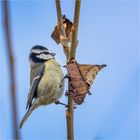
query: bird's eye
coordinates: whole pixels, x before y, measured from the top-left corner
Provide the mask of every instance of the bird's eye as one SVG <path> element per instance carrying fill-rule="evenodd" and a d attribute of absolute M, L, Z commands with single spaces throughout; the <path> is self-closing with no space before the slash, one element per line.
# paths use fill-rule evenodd
<path fill-rule="evenodd" d="M 39 54 L 49 54 L 49 52 L 47 51 L 45 51 L 41 53 Z"/>

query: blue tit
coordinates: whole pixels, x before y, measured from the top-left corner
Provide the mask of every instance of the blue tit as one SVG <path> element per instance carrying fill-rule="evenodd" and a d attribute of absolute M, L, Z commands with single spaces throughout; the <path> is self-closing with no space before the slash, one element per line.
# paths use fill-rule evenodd
<path fill-rule="evenodd" d="M 26 107 L 27 111 L 20 123 L 20 128 L 21 128 L 24 122 L 25 122 L 32 112 L 34 110 L 40 106 L 43 105 L 47 105 L 59 101 L 58 99 L 62 96 L 64 88 L 64 76 L 61 67 L 56 61 L 54 57 L 55 55 L 55 53 L 50 53 L 48 49 L 42 46 L 38 45 L 37 45 L 33 47 L 32 47 L 29 55 L 30 71 L 30 88 L 28 96 L 27 105 Z"/>

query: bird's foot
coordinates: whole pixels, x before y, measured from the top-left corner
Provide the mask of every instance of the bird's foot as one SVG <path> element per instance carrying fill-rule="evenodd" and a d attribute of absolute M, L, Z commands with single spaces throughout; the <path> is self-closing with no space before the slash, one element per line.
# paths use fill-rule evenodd
<path fill-rule="evenodd" d="M 64 77 L 64 79 L 70 78 L 69 74 L 66 74 Z"/>
<path fill-rule="evenodd" d="M 69 76 L 70 75 L 66 74 L 61 81 L 61 83 L 67 78 L 69 78 Z"/>
<path fill-rule="evenodd" d="M 70 95 L 69 91 L 67 90 L 66 89 L 65 96 L 68 97 L 66 96 Z"/>
<path fill-rule="evenodd" d="M 61 102 L 61 101 L 58 100 L 54 102 L 56 103 L 54 104 L 59 105 L 64 105 L 65 107 L 69 106 L 66 104 Z"/>

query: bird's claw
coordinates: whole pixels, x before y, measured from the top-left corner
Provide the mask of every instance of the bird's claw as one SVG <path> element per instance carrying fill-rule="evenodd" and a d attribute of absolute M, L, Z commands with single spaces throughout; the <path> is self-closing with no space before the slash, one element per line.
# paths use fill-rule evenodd
<path fill-rule="evenodd" d="M 69 74 L 66 74 L 64 77 L 64 79 L 70 78 Z"/>
<path fill-rule="evenodd" d="M 67 90 L 66 89 L 65 96 L 68 97 L 66 96 L 70 95 L 69 91 Z"/>
<path fill-rule="evenodd" d="M 67 104 L 63 103 L 58 100 L 54 102 L 56 103 L 54 104 L 58 105 L 62 105 L 67 106 Z"/>

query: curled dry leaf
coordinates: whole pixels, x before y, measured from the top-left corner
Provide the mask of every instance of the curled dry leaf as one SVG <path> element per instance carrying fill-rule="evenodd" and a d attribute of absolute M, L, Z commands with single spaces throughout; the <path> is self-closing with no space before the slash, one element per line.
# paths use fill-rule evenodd
<path fill-rule="evenodd" d="M 58 45 L 60 43 L 62 39 L 64 39 L 69 42 L 70 42 L 72 29 L 73 24 L 68 18 L 67 19 L 65 15 L 62 16 L 63 26 L 65 30 L 66 36 L 66 38 L 62 37 L 61 36 L 59 30 L 58 22 L 54 29 L 53 34 L 52 32 L 51 36 L 55 41 Z"/>
<path fill-rule="evenodd" d="M 106 66 L 107 65 L 93 65 L 83 64 L 79 64 L 74 61 L 70 61 L 67 65 L 67 68 L 71 83 L 71 85 L 70 94 L 75 102 L 75 103 L 80 104 L 84 102 L 85 95 L 86 96 L 89 92 L 89 90 L 97 74 L 102 68 Z"/>

